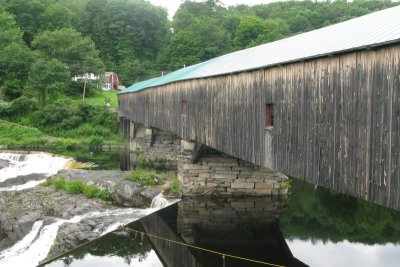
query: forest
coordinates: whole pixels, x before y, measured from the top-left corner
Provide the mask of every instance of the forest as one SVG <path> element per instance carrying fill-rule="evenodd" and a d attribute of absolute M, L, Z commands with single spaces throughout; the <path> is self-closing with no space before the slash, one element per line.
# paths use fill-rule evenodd
<path fill-rule="evenodd" d="M 252 6 L 240 5 L 227 7 L 220 0 L 184 1 L 170 21 L 167 11 L 144 0 L 0 0 L 0 117 L 3 121 L 0 132 L 10 132 L 10 126 L 5 126 L 6 122 L 12 122 L 12 129 L 17 128 L 15 124 L 35 128 L 27 132 L 39 131 L 38 135 L 27 138 L 31 142 L 43 133 L 62 138 L 87 137 L 89 143 L 100 143 L 116 135 L 118 128 L 114 114 L 104 107 L 104 99 L 116 96 L 111 94 L 106 95 L 95 89 L 95 84 L 88 84 L 87 96 L 101 99 L 93 104 L 89 101 L 81 101 L 85 83 L 71 81 L 71 77 L 85 73 L 101 74 L 107 71 L 118 73 L 121 85 L 129 86 L 138 81 L 154 77 L 231 52 L 273 41 L 336 23 L 400 4 L 396 2 L 376 0 L 334 1 L 319 2 L 307 1 L 288 1 Z M 1 134 L 0 145 L 15 142 Z M 113 142 L 119 142 L 117 137 Z"/>

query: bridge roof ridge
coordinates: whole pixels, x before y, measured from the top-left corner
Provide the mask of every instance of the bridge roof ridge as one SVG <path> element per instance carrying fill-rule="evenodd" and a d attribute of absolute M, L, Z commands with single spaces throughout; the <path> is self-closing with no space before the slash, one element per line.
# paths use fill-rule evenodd
<path fill-rule="evenodd" d="M 400 5 L 322 28 L 289 37 L 284 39 L 223 55 L 198 64 L 183 68 L 163 76 L 136 83 L 121 92 L 121 94 L 135 92 L 145 89 L 168 84 L 179 81 L 218 76 L 264 68 L 316 58 L 335 54 L 348 52 L 400 42 Z"/>

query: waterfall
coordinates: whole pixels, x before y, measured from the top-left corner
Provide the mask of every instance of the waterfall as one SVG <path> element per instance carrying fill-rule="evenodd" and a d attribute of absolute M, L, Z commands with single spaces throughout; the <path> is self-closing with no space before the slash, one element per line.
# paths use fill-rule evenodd
<path fill-rule="evenodd" d="M 26 154 L 0 153 L 0 159 L 2 159 L 10 161 L 10 166 L 0 169 L 0 182 L 3 182 L 8 179 L 23 175 L 29 175 L 27 174 L 37 173 L 44 174 L 48 176 L 55 174 L 66 166 L 68 162 L 73 161 L 73 158 L 57 156 L 48 153 L 38 152 L 40 153 Z"/>
<path fill-rule="evenodd" d="M 121 225 L 124 225 L 154 212 L 154 209 L 144 209 L 126 208 L 124 209 L 107 210 L 102 212 L 95 211 L 82 215 L 75 216 L 69 220 L 59 219 L 55 222 L 45 226 L 42 226 L 44 221 L 39 221 L 35 222 L 30 233 L 28 233 L 25 237 L 10 248 L 0 252 L 0 266 L 4 267 L 29 266 L 37 266 L 40 262 L 46 258 L 56 238 L 60 226 L 65 223 L 78 223 L 85 219 L 96 218 L 115 217 L 122 216 L 114 223 L 110 225 L 100 234 L 103 235 L 116 229 Z M 99 232 L 99 229 L 95 229 L 94 232 Z"/>
<path fill-rule="evenodd" d="M 91 166 L 95 166 L 93 162 L 89 165 L 77 162 L 71 157 L 60 156 L 42 152 L 26 153 L 0 153 L 0 159 L 8 161 L 10 166 L 0 169 L 0 183 L 18 176 L 33 174 L 42 174 L 46 177 L 56 174 L 59 170 L 79 167 L 79 168 Z M 4 188 L 0 187 L 0 191 L 18 191 L 34 187 L 45 180 L 40 181 L 30 181 L 22 185 L 16 185 Z"/>

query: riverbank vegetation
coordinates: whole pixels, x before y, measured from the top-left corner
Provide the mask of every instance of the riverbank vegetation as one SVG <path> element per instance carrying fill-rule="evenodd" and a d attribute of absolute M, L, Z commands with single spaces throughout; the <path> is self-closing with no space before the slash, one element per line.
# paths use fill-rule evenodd
<path fill-rule="evenodd" d="M 130 175 L 123 179 L 134 182 L 139 184 L 142 186 L 153 187 L 160 186 L 164 186 L 164 192 L 167 196 L 180 197 L 182 194 L 182 188 L 177 178 L 176 173 L 172 172 L 158 172 L 154 169 L 137 168 L 132 171 Z"/>
<path fill-rule="evenodd" d="M 89 198 L 97 198 L 106 201 L 112 200 L 109 193 L 106 189 L 100 189 L 93 185 L 87 185 L 81 180 L 66 181 L 62 176 L 57 178 L 48 178 L 41 186 L 53 186 L 57 190 L 63 190 L 71 194 L 82 194 Z"/>
<path fill-rule="evenodd" d="M 291 1 L 251 6 L 242 5 L 227 7 L 217 0 L 209 0 L 200 2 L 184 1 L 170 22 L 166 10 L 143 0 L 92 0 L 76 1 L 38 0 L 34 1 L 18 0 L 0 0 L 0 118 L 29 128 L 18 128 L 8 124 L 1 127 L 10 127 L 11 133 L 1 137 L 1 144 L 39 144 L 49 142 L 60 142 L 70 146 L 74 144 L 121 144 L 123 140 L 118 133 L 116 108 L 117 100 L 115 92 L 105 92 L 100 89 L 102 85 L 100 80 L 71 79 L 86 73 L 101 75 L 111 71 L 118 74 L 120 85 L 129 86 L 135 82 L 167 73 L 186 66 L 237 50 L 261 44 L 308 31 L 399 4 L 391 1 L 337 1 L 331 2 Z M 13 139 L 17 134 L 22 136 Z M 33 129 L 30 134 L 27 129 Z"/>

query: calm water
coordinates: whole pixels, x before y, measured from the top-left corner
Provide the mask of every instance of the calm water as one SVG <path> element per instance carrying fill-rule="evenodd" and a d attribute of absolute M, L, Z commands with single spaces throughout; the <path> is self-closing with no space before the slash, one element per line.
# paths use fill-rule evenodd
<path fill-rule="evenodd" d="M 226 257 L 224 264 L 222 255 L 212 253 L 217 252 L 277 265 L 292 266 L 400 266 L 400 213 L 323 189 L 316 189 L 312 186 L 295 180 L 292 185 L 292 194 L 285 200 L 266 198 L 243 198 L 239 199 L 229 198 L 208 199 L 202 198 L 186 198 L 174 205 L 131 224 L 127 228 L 116 231 L 66 254 L 45 266 L 72 266 L 76 267 L 91 266 L 146 266 L 169 266 L 173 267 L 190 266 L 270 266 L 264 264 Z M 201 250 L 197 247 L 206 248 L 212 252 Z M 190 247 L 181 244 L 195 245 Z"/>

